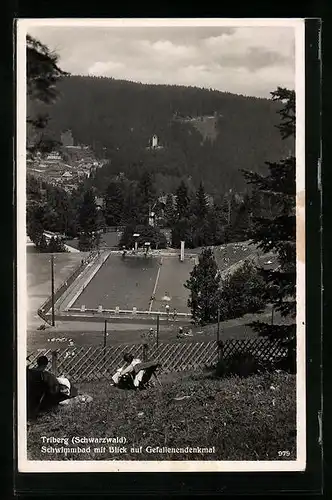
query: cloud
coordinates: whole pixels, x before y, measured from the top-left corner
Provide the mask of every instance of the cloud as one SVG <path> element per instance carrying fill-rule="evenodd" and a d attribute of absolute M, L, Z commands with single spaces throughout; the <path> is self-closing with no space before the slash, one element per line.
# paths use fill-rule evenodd
<path fill-rule="evenodd" d="M 293 28 L 271 27 L 204 27 L 103 28 L 79 27 L 64 28 L 60 27 L 38 27 L 29 32 L 59 54 L 61 68 L 75 74 L 91 74 L 147 83 L 161 83 L 186 85 L 211 88 L 237 93 L 267 97 L 270 91 L 279 86 L 294 88 L 295 54 L 295 37 Z"/>
<path fill-rule="evenodd" d="M 122 70 L 124 66 L 124 64 L 123 63 L 110 61 L 104 62 L 97 61 L 88 69 L 87 73 L 90 75 L 98 76 L 102 76 L 106 74 L 109 74 L 115 71 Z"/>

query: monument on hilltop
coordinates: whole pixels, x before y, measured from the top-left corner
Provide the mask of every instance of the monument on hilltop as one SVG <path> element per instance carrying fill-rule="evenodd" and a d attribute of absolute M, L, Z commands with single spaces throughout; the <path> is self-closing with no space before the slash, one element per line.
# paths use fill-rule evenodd
<path fill-rule="evenodd" d="M 157 135 L 155 133 L 150 140 L 150 144 L 147 148 L 147 149 L 154 150 L 163 149 L 163 145 L 162 147 L 159 143 L 159 139 Z"/>

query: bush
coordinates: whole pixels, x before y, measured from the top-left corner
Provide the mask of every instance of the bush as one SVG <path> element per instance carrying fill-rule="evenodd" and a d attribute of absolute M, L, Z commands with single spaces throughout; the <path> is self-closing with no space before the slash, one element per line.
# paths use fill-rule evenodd
<path fill-rule="evenodd" d="M 264 310 L 266 303 L 263 294 L 265 283 L 256 266 L 249 261 L 245 261 L 242 265 L 231 274 L 227 275 L 221 282 L 220 302 L 219 304 L 223 320 L 234 319 L 249 313 L 258 313 Z"/>
<path fill-rule="evenodd" d="M 215 373 L 216 377 L 223 377 L 232 375 L 236 375 L 242 377 L 246 377 L 252 375 L 264 370 L 264 368 L 260 361 L 253 355 L 249 352 L 245 351 L 237 351 L 227 358 L 219 360 L 216 366 Z"/>
<path fill-rule="evenodd" d="M 87 251 L 91 250 L 92 246 L 93 246 L 92 237 L 87 234 L 83 233 L 82 232 L 79 236 L 78 246 L 80 251 Z"/>
<path fill-rule="evenodd" d="M 60 238 L 56 238 L 52 237 L 49 242 L 48 245 L 48 252 L 50 253 L 54 253 L 67 252 L 67 251 L 63 242 Z"/>
<path fill-rule="evenodd" d="M 287 348 L 287 352 L 286 356 L 285 356 L 280 359 L 276 360 L 275 365 L 275 369 L 277 369 L 288 372 L 292 374 L 296 374 L 296 341 L 294 338 L 294 340 L 288 343 L 284 343 Z"/>
<path fill-rule="evenodd" d="M 97 232 L 93 232 L 95 233 L 80 233 L 79 238 L 78 247 L 79 245 L 79 250 L 83 252 L 98 248 L 101 240 L 101 235 Z"/>

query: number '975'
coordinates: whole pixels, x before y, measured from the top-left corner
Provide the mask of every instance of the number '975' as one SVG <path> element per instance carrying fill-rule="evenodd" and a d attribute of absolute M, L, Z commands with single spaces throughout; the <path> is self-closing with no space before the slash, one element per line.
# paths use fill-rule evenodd
<path fill-rule="evenodd" d="M 278 456 L 281 457 L 289 457 L 290 455 L 290 451 L 286 450 L 282 450 L 284 451 L 278 451 Z"/>

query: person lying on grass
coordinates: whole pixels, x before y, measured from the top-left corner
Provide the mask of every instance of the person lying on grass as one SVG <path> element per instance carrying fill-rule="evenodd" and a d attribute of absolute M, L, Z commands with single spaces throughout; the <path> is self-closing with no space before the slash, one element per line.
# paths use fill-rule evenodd
<path fill-rule="evenodd" d="M 112 377 L 112 385 L 118 386 L 120 387 L 124 387 L 132 383 L 135 388 L 138 388 L 142 379 L 144 374 L 144 370 L 140 370 L 135 374 L 134 366 L 143 363 L 139 358 L 135 358 L 131 353 L 125 353 L 123 357 L 124 365 L 116 371 L 116 372 Z"/>
<path fill-rule="evenodd" d="M 74 387 L 66 377 L 57 377 L 52 373 L 46 369 L 48 364 L 48 360 L 46 356 L 40 356 L 37 360 L 37 367 L 31 369 L 27 368 L 27 396 L 28 418 L 36 416 L 39 411 L 47 410 L 56 405 L 63 400 L 75 397 L 78 393 L 77 389 Z"/>

